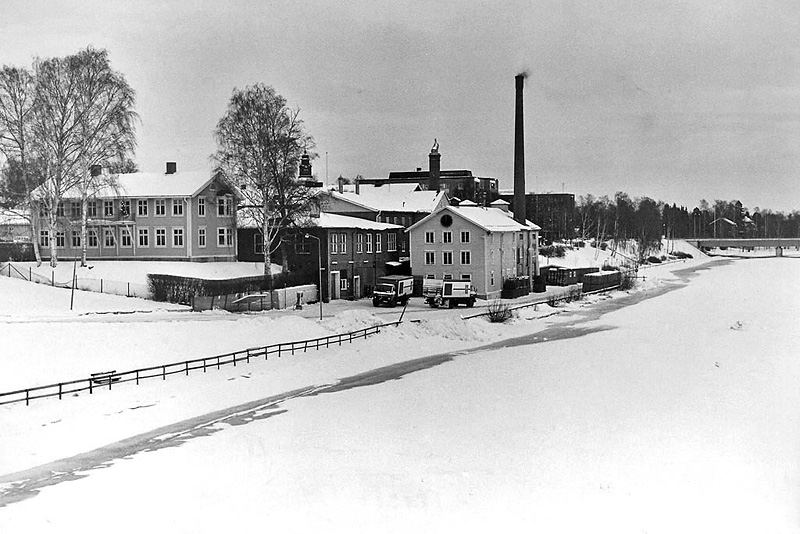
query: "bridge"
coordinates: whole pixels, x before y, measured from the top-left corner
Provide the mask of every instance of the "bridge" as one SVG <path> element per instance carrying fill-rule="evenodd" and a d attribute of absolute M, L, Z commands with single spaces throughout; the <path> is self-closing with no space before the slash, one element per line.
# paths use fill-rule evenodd
<path fill-rule="evenodd" d="M 706 238 L 698 239 L 686 240 L 700 248 L 718 248 L 722 247 L 745 248 L 776 248 L 776 256 L 782 256 L 784 249 L 792 247 L 800 248 L 800 238 Z"/>

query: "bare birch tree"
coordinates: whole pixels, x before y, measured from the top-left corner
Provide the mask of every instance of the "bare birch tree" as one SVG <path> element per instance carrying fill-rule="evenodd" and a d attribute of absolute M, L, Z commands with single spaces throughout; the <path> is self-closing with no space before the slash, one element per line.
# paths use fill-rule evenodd
<path fill-rule="evenodd" d="M 45 181 L 41 189 L 41 200 L 46 207 L 50 237 L 51 266 L 57 265 L 57 251 L 54 237 L 59 230 L 59 207 L 66 193 L 73 189 L 78 192 L 82 208 L 81 225 L 82 246 L 81 265 L 86 265 L 87 219 L 87 204 L 89 196 L 106 184 L 109 175 L 94 175 L 89 171 L 92 166 L 122 160 L 135 149 L 135 121 L 137 116 L 133 110 L 135 95 L 123 75 L 111 69 L 107 52 L 89 47 L 72 56 L 39 60 L 34 64 L 35 90 L 32 137 L 45 164 Z"/>
<path fill-rule="evenodd" d="M 303 121 L 299 119 L 299 109 L 292 109 L 287 106 L 286 100 L 271 87 L 263 84 L 234 90 L 225 114 L 218 123 L 215 132 L 218 148 L 214 157 L 220 171 L 240 189 L 243 196 L 241 207 L 252 217 L 263 239 L 264 275 L 271 278 L 271 255 L 280 245 L 279 232 L 310 212 L 316 199 L 306 187 L 297 181 L 298 164 L 303 153 L 314 148 L 313 139 L 305 132 Z"/>

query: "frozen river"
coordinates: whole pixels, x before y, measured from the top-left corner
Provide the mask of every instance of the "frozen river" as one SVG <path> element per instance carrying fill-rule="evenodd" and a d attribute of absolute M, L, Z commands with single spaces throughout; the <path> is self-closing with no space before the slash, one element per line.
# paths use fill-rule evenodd
<path fill-rule="evenodd" d="M 800 530 L 800 367 L 796 352 L 800 342 L 800 259 L 739 260 L 698 271 L 688 284 L 674 279 L 666 292 L 620 307 L 616 298 L 588 308 L 521 341 L 497 341 L 490 346 L 422 359 L 262 401 L 188 421 L 63 462 L 37 495 L 0 508 L 1 532 L 53 530 L 91 532 L 212 532 L 274 528 L 287 532 L 409 532 L 512 530 L 551 532 L 793 532 Z M 415 340 L 400 337 L 394 350 L 415 352 Z"/>

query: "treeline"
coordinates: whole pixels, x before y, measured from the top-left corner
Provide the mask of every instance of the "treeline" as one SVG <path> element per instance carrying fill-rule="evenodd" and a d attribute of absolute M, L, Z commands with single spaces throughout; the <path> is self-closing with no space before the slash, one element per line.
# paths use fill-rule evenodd
<path fill-rule="evenodd" d="M 577 237 L 602 241 L 611 240 L 617 242 L 632 240 L 638 242 L 640 255 L 657 246 L 662 236 L 668 239 L 685 239 L 711 237 L 729 238 L 800 237 L 800 211 L 794 211 L 789 214 L 756 208 L 751 211 L 738 200 L 728 201 L 716 200 L 711 204 L 705 200 L 691 210 L 683 206 L 672 205 L 646 197 L 633 199 L 625 192 L 617 192 L 612 199 L 608 196 L 596 197 L 590 194 L 578 197 L 574 217 Z"/>

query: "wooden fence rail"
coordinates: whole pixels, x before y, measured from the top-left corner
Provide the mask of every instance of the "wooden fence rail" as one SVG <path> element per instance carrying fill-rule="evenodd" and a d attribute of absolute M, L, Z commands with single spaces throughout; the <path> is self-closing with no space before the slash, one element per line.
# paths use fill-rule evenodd
<path fill-rule="evenodd" d="M 209 369 L 218 369 L 226 365 L 236 365 L 241 362 L 250 363 L 251 359 L 263 358 L 267 361 L 271 355 L 285 356 L 314 349 L 327 348 L 332 345 L 341 346 L 344 342 L 351 343 L 355 339 L 366 338 L 379 332 L 381 328 L 399 325 L 399 321 L 369 327 L 355 331 L 312 339 L 280 343 L 233 352 L 215 356 L 194 359 L 120 372 L 114 371 L 93 374 L 88 378 L 74 380 L 0 393 L 0 405 L 25 402 L 26 406 L 33 400 L 56 397 L 60 400 L 67 395 L 87 391 L 92 395 L 95 390 L 106 389 L 112 390 L 112 386 L 133 382 L 138 385 L 140 381 L 155 378 L 166 380 L 167 376 L 178 374 L 189 375 L 190 371 L 197 371 L 201 370 L 205 373 Z"/>

